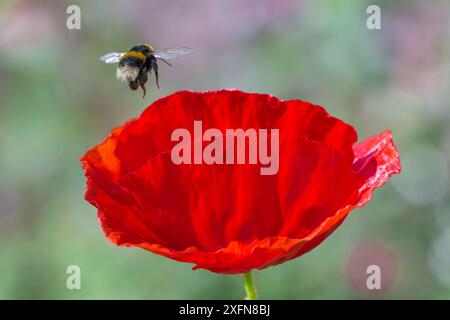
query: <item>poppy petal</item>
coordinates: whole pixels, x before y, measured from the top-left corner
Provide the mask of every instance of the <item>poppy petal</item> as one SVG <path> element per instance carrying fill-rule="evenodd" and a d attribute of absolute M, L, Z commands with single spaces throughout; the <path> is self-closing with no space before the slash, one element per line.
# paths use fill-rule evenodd
<path fill-rule="evenodd" d="M 359 191 L 362 195 L 358 205 L 359 206 L 363 206 L 371 197 L 373 189 L 381 186 L 386 183 L 393 174 L 399 174 L 401 171 L 401 164 L 397 149 L 393 141 L 391 130 L 387 130 L 377 135 L 369 138 L 354 146 L 355 159 L 353 164 L 353 168 L 356 173 L 366 181 Z"/>
<path fill-rule="evenodd" d="M 194 263 L 197 267 L 220 273 L 241 273 L 256 268 L 260 269 L 279 264 L 304 254 L 321 243 L 338 227 L 353 208 L 364 205 L 370 198 L 373 190 L 386 182 L 392 174 L 400 173 L 400 161 L 389 130 L 355 145 L 357 137 L 354 128 L 331 116 L 321 107 L 300 100 L 282 101 L 270 95 L 246 93 L 234 89 L 208 92 L 183 91 L 156 101 L 139 117 L 114 130 L 103 143 L 89 150 L 81 160 L 87 178 L 86 199 L 98 209 L 99 220 L 107 237 L 117 245 L 136 246 L 179 261 Z M 229 128 L 278 129 L 279 133 L 279 161 L 276 175 L 261 175 L 260 167 L 253 164 L 190 164 L 176 165 L 171 158 L 171 133 L 178 128 L 186 128 L 192 132 L 193 122 L 201 120 L 204 130 L 214 128 L 222 132 Z"/>

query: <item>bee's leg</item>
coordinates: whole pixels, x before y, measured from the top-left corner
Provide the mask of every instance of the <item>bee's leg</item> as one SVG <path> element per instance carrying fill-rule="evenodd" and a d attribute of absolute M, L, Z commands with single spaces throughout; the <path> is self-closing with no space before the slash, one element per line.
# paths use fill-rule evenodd
<path fill-rule="evenodd" d="M 148 75 L 147 71 L 142 71 L 137 80 L 139 84 L 143 91 L 143 98 L 145 97 L 146 93 L 145 83 L 146 83 L 148 79 Z"/>
<path fill-rule="evenodd" d="M 142 84 L 140 85 L 143 90 L 143 94 L 142 98 L 144 99 L 145 95 L 146 95 L 146 91 L 145 84 Z"/>
<path fill-rule="evenodd" d="M 160 89 L 158 75 L 158 66 L 156 61 L 152 61 L 152 68 L 154 69 L 155 73 L 156 82 L 158 89 Z"/>

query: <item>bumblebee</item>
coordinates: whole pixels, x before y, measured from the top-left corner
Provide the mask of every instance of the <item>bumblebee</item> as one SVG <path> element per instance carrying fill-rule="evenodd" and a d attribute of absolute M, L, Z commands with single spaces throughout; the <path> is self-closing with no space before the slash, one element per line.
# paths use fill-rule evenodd
<path fill-rule="evenodd" d="M 159 88 L 158 75 L 158 60 L 164 61 L 167 65 L 172 66 L 166 59 L 173 59 L 192 52 L 192 48 L 181 47 L 156 50 L 149 44 L 143 44 L 141 45 L 137 45 L 125 52 L 110 52 L 100 57 L 100 60 L 106 63 L 118 63 L 116 75 L 117 79 L 127 82 L 128 86 L 133 90 L 137 90 L 140 87 L 143 91 L 143 98 L 145 97 L 146 93 L 145 85 L 148 79 L 148 75 L 154 70 L 157 88 Z"/>

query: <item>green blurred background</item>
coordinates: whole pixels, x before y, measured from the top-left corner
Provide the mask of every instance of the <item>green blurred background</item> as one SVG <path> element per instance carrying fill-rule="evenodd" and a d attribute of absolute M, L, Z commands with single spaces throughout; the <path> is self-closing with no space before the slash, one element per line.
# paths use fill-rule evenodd
<path fill-rule="evenodd" d="M 176 262 L 139 249 L 116 247 L 107 241 L 98 224 L 95 209 L 83 200 L 85 180 L 78 159 L 88 148 L 100 142 L 112 128 L 139 114 L 154 100 L 181 89 L 202 90 L 230 88 L 269 93 L 283 99 L 298 98 L 325 106 L 330 113 L 355 126 L 361 139 L 388 129 L 392 130 L 402 159 L 403 173 L 375 192 L 373 199 L 366 207 L 354 211 L 340 228 L 319 247 L 299 259 L 255 273 L 260 298 L 269 299 L 335 299 L 450 298 L 450 201 L 449 190 L 450 134 L 449 115 L 450 85 L 450 3 L 446 1 L 347 1 L 243 0 L 221 1 L 193 0 L 187 1 L 0 1 L 0 299 L 239 299 L 244 297 L 241 276 L 213 274 L 207 271 L 191 271 L 191 265 Z M 98 57 L 109 51 L 126 50 L 135 44 L 149 41 L 157 48 L 179 46 L 194 47 L 195 53 L 173 61 L 173 68 L 160 64 L 160 90 L 156 90 L 153 78 L 146 99 L 115 79 L 115 66 L 101 63 Z M 378 264 L 382 271 L 382 290 L 368 291 L 365 286 L 367 265 Z M 368 30 L 366 10 L 369 3 L 381 6 L 382 30 Z M 81 30 L 68 30 L 66 8 L 71 3 L 81 7 Z M 68 290 L 66 269 L 70 264 L 81 267 L 81 290 Z"/>

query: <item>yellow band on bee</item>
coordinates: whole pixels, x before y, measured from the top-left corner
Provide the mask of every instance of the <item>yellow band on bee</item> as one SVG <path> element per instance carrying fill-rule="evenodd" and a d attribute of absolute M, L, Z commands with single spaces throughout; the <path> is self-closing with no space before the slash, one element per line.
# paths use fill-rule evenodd
<path fill-rule="evenodd" d="M 128 51 L 121 57 L 121 61 L 122 60 L 129 57 L 134 57 L 139 59 L 145 62 L 146 58 L 146 57 L 143 53 L 136 51 Z"/>
<path fill-rule="evenodd" d="M 149 48 L 151 52 L 155 51 L 153 47 L 148 43 L 144 44 Z"/>

